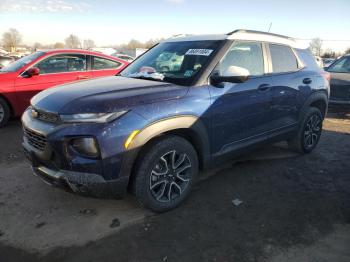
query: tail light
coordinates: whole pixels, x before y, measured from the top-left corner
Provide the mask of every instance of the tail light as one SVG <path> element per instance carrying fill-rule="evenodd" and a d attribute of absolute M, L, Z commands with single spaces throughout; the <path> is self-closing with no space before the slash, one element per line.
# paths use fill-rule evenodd
<path fill-rule="evenodd" d="M 331 74 L 328 72 L 325 71 L 321 73 L 324 78 L 329 82 L 331 81 Z"/>

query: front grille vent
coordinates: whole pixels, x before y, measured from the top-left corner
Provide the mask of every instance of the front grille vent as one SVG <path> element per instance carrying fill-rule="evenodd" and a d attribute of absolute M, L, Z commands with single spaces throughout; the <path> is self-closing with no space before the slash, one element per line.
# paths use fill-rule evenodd
<path fill-rule="evenodd" d="M 29 144 L 35 148 L 41 151 L 42 151 L 45 149 L 47 141 L 45 136 L 29 129 L 28 128 L 24 128 L 24 134 L 27 139 Z"/>

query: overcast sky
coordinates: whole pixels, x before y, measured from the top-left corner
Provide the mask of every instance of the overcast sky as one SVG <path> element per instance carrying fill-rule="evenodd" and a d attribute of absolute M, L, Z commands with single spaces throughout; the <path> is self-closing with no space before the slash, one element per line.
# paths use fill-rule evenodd
<path fill-rule="evenodd" d="M 121 1 L 115 0 L 78 0 L 74 1 L 62 0 L 0 0 L 0 35 L 11 27 L 19 30 L 23 36 L 24 43 L 31 44 L 35 42 L 48 43 L 62 42 L 71 33 L 78 35 L 82 39 L 92 38 L 97 45 L 112 45 L 127 42 L 132 38 L 144 41 L 153 38 L 168 37 L 175 34 L 186 33 L 202 34 L 207 33 L 225 33 L 240 28 L 268 31 L 270 21 L 272 25 L 271 32 L 307 39 L 319 37 L 325 40 L 349 40 L 347 41 L 324 41 L 324 46 L 340 51 L 350 46 L 350 0 L 297 0 L 291 1 L 275 0 L 271 1 L 253 0 L 244 1 L 226 0 L 207 1 L 203 0 L 128 0 Z"/>

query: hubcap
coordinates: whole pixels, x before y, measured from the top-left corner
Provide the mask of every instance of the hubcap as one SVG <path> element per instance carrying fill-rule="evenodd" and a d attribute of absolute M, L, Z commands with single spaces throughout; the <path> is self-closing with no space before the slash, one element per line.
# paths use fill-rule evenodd
<path fill-rule="evenodd" d="M 311 148 L 315 146 L 318 141 L 321 130 L 321 120 L 319 116 L 317 115 L 312 115 L 307 122 L 305 127 L 304 134 L 304 146 L 307 148 Z"/>
<path fill-rule="evenodd" d="M 186 189 L 190 181 L 191 175 L 191 163 L 189 157 L 184 153 L 179 154 L 176 150 L 168 152 L 161 157 L 155 165 L 151 172 L 150 181 L 150 190 L 153 196 L 157 201 L 162 202 L 169 202 L 179 197 Z"/>
<path fill-rule="evenodd" d="M 5 112 L 3 107 L 0 103 L 0 122 L 2 122 L 3 121 Z"/>

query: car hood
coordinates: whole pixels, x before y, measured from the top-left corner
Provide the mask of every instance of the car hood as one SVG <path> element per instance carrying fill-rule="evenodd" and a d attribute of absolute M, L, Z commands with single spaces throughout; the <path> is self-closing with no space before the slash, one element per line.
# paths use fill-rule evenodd
<path fill-rule="evenodd" d="M 31 102 L 32 106 L 40 110 L 64 114 L 90 113 L 113 112 L 123 110 L 128 110 L 132 106 L 149 103 L 154 103 L 159 101 L 175 99 L 183 96 L 188 92 L 188 87 L 179 86 L 168 83 L 114 76 L 92 79 L 63 85 L 48 89 L 40 93 L 34 97 Z"/>

